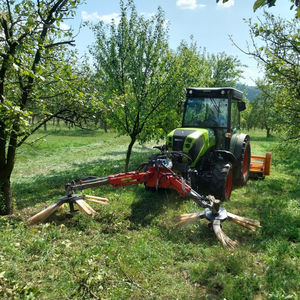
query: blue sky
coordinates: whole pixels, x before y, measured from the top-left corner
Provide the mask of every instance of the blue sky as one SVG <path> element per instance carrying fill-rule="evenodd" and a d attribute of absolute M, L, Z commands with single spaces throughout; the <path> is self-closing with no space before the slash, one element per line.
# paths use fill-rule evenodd
<path fill-rule="evenodd" d="M 221 4 L 216 4 L 216 0 L 135 0 L 138 13 L 150 15 L 156 12 L 159 5 L 164 10 L 166 19 L 169 25 L 169 43 L 171 48 L 176 49 L 182 40 L 188 40 L 192 34 L 199 47 L 206 48 L 207 52 L 212 53 L 216 53 L 224 51 L 229 55 L 233 55 L 238 57 L 242 63 L 248 66 L 245 70 L 243 82 L 250 85 L 254 85 L 254 79 L 258 78 L 261 73 L 257 66 L 256 61 L 240 52 L 232 43 L 229 39 L 230 34 L 236 43 L 242 48 L 246 49 L 246 42 L 249 41 L 248 27 L 243 20 L 251 18 L 254 20 L 258 17 L 262 16 L 263 10 L 259 9 L 254 13 L 252 7 L 255 0 L 230 0 L 225 5 Z M 77 11 L 77 15 L 74 21 L 66 23 L 72 27 L 76 33 L 81 22 L 88 21 L 95 23 L 101 20 L 106 23 L 110 23 L 112 18 L 118 21 L 119 5 L 119 0 L 86 0 L 86 3 L 80 6 Z M 88 52 L 88 45 L 92 44 L 94 40 L 92 32 L 87 28 L 82 28 L 76 38 L 76 44 L 80 54 Z M 268 9 L 269 12 L 282 17 L 290 19 L 294 16 L 295 12 L 289 10 L 290 4 L 289 0 L 277 0 L 276 6 Z"/>

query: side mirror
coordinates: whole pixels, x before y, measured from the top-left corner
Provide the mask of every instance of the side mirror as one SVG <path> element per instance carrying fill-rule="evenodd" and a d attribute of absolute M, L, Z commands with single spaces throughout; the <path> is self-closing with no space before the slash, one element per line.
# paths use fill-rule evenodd
<path fill-rule="evenodd" d="M 240 101 L 237 103 L 238 109 L 240 112 L 245 110 L 246 108 L 246 103 L 242 101 Z"/>

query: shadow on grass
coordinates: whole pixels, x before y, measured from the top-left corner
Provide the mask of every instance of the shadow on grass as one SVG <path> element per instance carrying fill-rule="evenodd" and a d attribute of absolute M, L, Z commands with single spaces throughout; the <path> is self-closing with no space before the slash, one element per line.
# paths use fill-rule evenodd
<path fill-rule="evenodd" d="M 122 166 L 124 165 L 124 159 L 115 160 L 110 160 L 106 158 L 102 159 L 101 158 L 87 163 L 74 163 L 74 169 L 70 169 L 63 171 L 52 171 L 51 175 L 41 176 L 41 175 L 34 177 L 26 182 L 17 182 L 13 184 L 13 191 L 18 209 L 22 209 L 29 206 L 33 206 L 40 202 L 44 202 L 65 194 L 64 189 L 65 184 L 77 178 L 89 175 L 90 176 L 97 176 L 101 177 L 119 173 L 124 171 Z M 137 166 L 148 158 L 148 155 L 144 153 L 133 153 L 131 165 L 135 165 Z M 107 152 L 102 156 L 115 156 L 121 154 L 125 156 L 125 152 Z"/>
<path fill-rule="evenodd" d="M 132 203 L 131 208 L 131 215 L 127 218 L 131 223 L 130 230 L 135 230 L 141 227 L 145 227 L 151 224 L 154 219 L 159 215 L 163 214 L 167 209 L 171 207 L 175 209 L 179 207 L 184 200 L 180 197 L 179 197 L 175 191 L 166 190 L 150 191 L 139 192 L 139 196 L 140 200 Z"/>
<path fill-rule="evenodd" d="M 160 234 L 162 238 L 175 244 L 184 244 L 188 246 L 190 244 L 195 245 L 199 245 L 199 247 L 210 247 L 216 245 L 219 243 L 213 231 L 209 226 L 209 222 L 204 219 L 197 221 L 193 224 L 191 224 L 185 227 L 176 227 L 174 221 L 174 227 L 168 228 L 165 226 L 159 226 Z M 199 212 L 202 209 L 198 209 Z"/>
<path fill-rule="evenodd" d="M 299 235 L 300 219 L 298 214 L 297 214 L 299 202 L 300 188 L 299 181 L 296 177 L 292 177 L 292 179 L 281 179 L 271 178 L 265 183 L 263 192 L 264 194 L 263 198 L 257 204 L 257 210 L 261 219 L 262 229 L 262 239 L 279 239 L 281 238 L 286 239 L 291 242 L 295 242 L 299 241 Z"/>
<path fill-rule="evenodd" d="M 263 247 L 268 244 L 277 241 L 281 242 L 286 241 L 289 243 L 296 243 L 300 241 L 299 236 L 300 220 L 298 212 L 299 210 L 299 198 L 300 192 L 299 185 L 296 180 L 294 181 L 295 185 L 285 189 L 284 187 L 279 188 L 278 185 L 284 185 L 280 180 L 273 179 L 275 180 L 270 180 L 265 184 L 263 197 L 257 202 L 256 208 L 261 224 L 260 234 L 257 237 L 257 243 Z M 276 184 L 278 188 L 274 188 Z"/>

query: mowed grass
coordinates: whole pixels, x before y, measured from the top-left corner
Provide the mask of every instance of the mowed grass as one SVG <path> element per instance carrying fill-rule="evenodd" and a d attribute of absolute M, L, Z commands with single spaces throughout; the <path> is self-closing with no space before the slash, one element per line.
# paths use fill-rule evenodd
<path fill-rule="evenodd" d="M 14 216 L 0 217 L 0 299 L 226 299 L 299 299 L 299 224 L 299 197 L 300 193 L 299 178 L 299 156 L 295 153 L 288 159 L 281 158 L 274 152 L 271 176 L 263 180 L 250 181 L 245 187 L 234 190 L 230 201 L 224 204 L 225 208 L 233 213 L 260 220 L 262 227 L 254 233 L 229 222 L 223 223 L 223 229 L 230 237 L 239 241 L 240 245 L 234 252 L 224 249 L 209 229 L 205 220 L 183 228 L 174 228 L 174 217 L 182 213 L 200 211 L 190 200 L 180 198 L 175 192 L 153 193 L 145 191 L 143 186 L 131 186 L 122 188 L 104 187 L 87 190 L 87 194 L 109 197 L 110 206 L 91 205 L 98 213 L 93 219 L 81 213 L 69 218 L 67 208 L 59 212 L 44 223 L 32 226 L 27 224 L 27 219 L 64 195 L 64 184 L 84 175 L 105 176 L 123 171 L 128 138 L 111 132 L 106 134 L 100 131 L 93 132 L 76 129 L 52 128 L 46 132 L 42 131 L 33 136 L 32 141 L 47 133 L 43 139 L 32 145 L 24 145 L 18 151 L 18 158 L 12 180 L 16 211 Z M 262 154 L 273 149 L 280 141 L 276 138 L 266 139 L 263 132 L 250 132 L 252 139 L 252 154 Z M 151 148 L 156 143 L 150 143 L 144 146 L 135 145 L 130 166 L 132 170 L 156 151 Z"/>

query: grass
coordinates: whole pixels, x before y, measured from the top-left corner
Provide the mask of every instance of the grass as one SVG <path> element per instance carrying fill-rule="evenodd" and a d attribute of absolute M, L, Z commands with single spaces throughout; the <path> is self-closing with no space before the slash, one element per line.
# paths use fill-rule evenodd
<path fill-rule="evenodd" d="M 299 179 L 299 157 L 292 157 L 284 160 L 273 152 L 272 175 L 264 180 L 250 181 L 245 187 L 234 190 L 230 201 L 224 204 L 229 211 L 261 221 L 262 228 L 254 234 L 229 222 L 224 223 L 224 230 L 230 237 L 238 240 L 241 244 L 234 252 L 224 249 L 217 240 L 204 221 L 180 229 L 174 227 L 173 218 L 180 213 L 198 211 L 191 201 L 182 199 L 172 192 L 162 193 L 146 192 L 143 186 L 132 186 L 124 188 L 103 187 L 86 191 L 90 194 L 108 197 L 111 205 L 107 207 L 92 205 L 98 213 L 93 219 L 80 213 L 72 218 L 68 218 L 66 209 L 51 217 L 47 222 L 33 226 L 27 225 L 26 219 L 53 202 L 64 193 L 64 184 L 83 175 L 103 176 L 123 171 L 125 152 L 128 138 L 111 133 L 93 132 L 51 128 L 46 137 L 33 145 L 26 145 L 19 149 L 17 164 L 13 176 L 13 188 L 16 207 L 16 215 L 0 218 L 0 299 L 219 299 L 299 299 L 299 198 L 300 192 Z M 266 139 L 262 132 L 252 132 L 252 153 L 261 154 L 274 149 L 279 142 L 277 138 Z M 151 144 L 135 147 L 131 162 L 131 170 L 147 159 L 154 151 Z M 32 137 L 32 141 L 43 135 L 42 131 Z"/>

